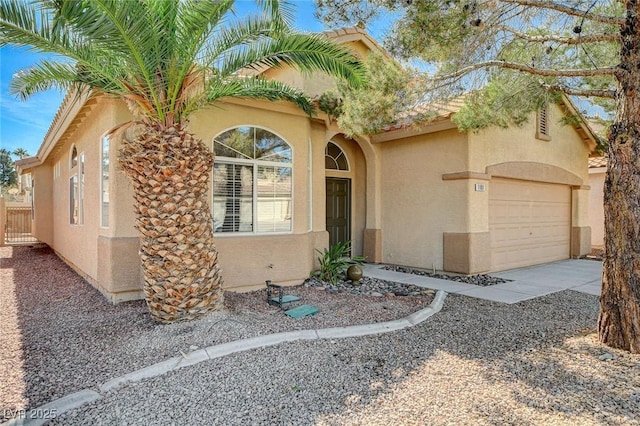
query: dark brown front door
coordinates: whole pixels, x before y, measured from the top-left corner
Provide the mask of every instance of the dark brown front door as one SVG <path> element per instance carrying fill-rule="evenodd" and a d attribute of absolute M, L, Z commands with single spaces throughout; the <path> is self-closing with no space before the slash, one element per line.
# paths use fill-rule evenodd
<path fill-rule="evenodd" d="M 351 180 L 342 178 L 326 178 L 326 226 L 329 233 L 330 241 L 330 245 L 349 240 L 351 239 L 350 230 L 350 202 L 351 196 L 350 192 Z"/>

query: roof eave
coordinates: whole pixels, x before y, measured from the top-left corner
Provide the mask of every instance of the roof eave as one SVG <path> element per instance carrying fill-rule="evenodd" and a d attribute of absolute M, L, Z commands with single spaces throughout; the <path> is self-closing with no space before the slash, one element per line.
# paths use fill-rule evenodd
<path fill-rule="evenodd" d="M 570 114 L 574 115 L 579 117 L 578 123 L 573 126 L 577 133 L 581 136 L 583 140 L 587 145 L 590 153 L 596 152 L 598 138 L 592 128 L 588 124 L 581 113 L 578 110 L 575 105 L 567 95 L 563 94 L 562 97 L 562 102 Z"/>
<path fill-rule="evenodd" d="M 21 175 L 28 170 L 34 167 L 39 166 L 43 162 L 36 156 L 32 156 L 21 159 L 15 161 L 15 165 L 17 173 Z"/>

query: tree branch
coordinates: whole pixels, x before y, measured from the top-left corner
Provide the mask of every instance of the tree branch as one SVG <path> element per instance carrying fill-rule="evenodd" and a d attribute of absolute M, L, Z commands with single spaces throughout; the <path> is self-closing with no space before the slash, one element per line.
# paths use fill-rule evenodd
<path fill-rule="evenodd" d="M 589 77 L 607 75 L 613 75 L 618 69 L 618 67 L 609 67 L 594 69 L 566 69 L 562 70 L 546 69 L 540 69 L 517 63 L 496 60 L 492 60 L 474 64 L 463 68 L 455 72 L 434 78 L 435 81 L 447 80 L 465 75 L 477 70 L 485 68 L 495 67 L 514 70 L 544 77 Z"/>
<path fill-rule="evenodd" d="M 612 16 L 601 15 L 588 12 L 588 11 L 575 8 L 552 1 L 534 0 L 499 0 L 505 3 L 517 4 L 517 5 L 534 7 L 542 9 L 550 9 L 573 16 L 582 17 L 600 23 L 617 25 L 621 26 L 625 23 L 625 19 Z"/>
<path fill-rule="evenodd" d="M 528 34 L 520 32 L 510 27 L 502 26 L 498 29 L 512 34 L 516 37 L 532 43 L 536 43 L 555 42 L 568 45 L 577 45 L 585 43 L 604 42 L 620 42 L 620 34 L 600 34 L 587 36 L 583 35 L 579 37 L 561 37 L 552 35 L 532 36 Z"/>
<path fill-rule="evenodd" d="M 546 85 L 546 84 L 542 86 L 549 90 L 558 91 L 562 92 L 568 95 L 583 97 L 597 97 L 614 99 L 616 91 L 610 90 L 584 89 L 577 89 L 564 86 L 560 85 Z"/>

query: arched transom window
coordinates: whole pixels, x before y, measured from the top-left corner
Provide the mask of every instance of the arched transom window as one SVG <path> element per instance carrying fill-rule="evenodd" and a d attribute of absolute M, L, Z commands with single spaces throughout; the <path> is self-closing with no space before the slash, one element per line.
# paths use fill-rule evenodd
<path fill-rule="evenodd" d="M 291 217 L 292 195 L 292 149 L 286 141 L 269 131 L 255 127 L 242 126 L 226 131 L 214 138 L 214 149 L 215 157 L 213 184 L 213 210 L 214 232 L 234 233 L 273 233 L 288 232 L 292 230 Z"/>
<path fill-rule="evenodd" d="M 327 169 L 334 170 L 349 171 L 349 165 L 345 154 L 343 150 L 336 144 L 330 141 L 327 145 L 325 149 L 325 168 Z"/>

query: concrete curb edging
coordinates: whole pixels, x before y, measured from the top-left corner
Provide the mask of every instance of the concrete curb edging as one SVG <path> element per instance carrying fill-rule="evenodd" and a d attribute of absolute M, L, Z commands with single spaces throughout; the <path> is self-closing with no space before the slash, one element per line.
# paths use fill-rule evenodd
<path fill-rule="evenodd" d="M 253 349 L 274 346 L 282 343 L 306 340 L 338 339 L 379 334 L 410 328 L 424 321 L 441 310 L 447 293 L 439 289 L 429 306 L 404 318 L 385 322 L 370 324 L 312 330 L 305 330 L 284 332 L 249 338 L 212 346 L 184 354 L 180 357 L 174 357 L 110 380 L 98 386 L 98 391 L 91 389 L 85 389 L 50 402 L 39 407 L 28 410 L 25 417 L 13 419 L 1 424 L 0 426 L 38 426 L 61 414 L 102 398 L 107 393 L 131 383 L 139 382 L 145 379 L 156 377 L 181 368 L 197 364 L 202 362 Z M 43 418 L 43 413 L 52 413 L 53 417 Z"/>

